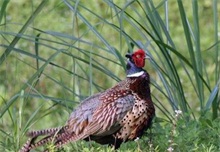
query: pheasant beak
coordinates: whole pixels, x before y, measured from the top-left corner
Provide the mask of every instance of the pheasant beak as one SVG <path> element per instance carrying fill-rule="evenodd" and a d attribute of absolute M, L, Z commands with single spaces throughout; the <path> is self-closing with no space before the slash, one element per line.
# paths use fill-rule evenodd
<path fill-rule="evenodd" d="M 150 56 L 146 55 L 145 54 L 145 59 L 150 59 Z"/>

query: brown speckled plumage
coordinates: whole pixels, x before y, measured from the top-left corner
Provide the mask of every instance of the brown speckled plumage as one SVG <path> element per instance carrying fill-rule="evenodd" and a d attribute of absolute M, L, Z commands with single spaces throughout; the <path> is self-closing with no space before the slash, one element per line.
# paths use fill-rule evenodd
<path fill-rule="evenodd" d="M 118 148 L 122 142 L 126 142 L 128 140 L 133 140 L 143 135 L 144 130 L 146 130 L 150 125 L 155 113 L 154 105 L 151 99 L 149 83 L 150 83 L 150 78 L 148 73 L 141 68 L 145 65 L 142 60 L 139 66 L 138 63 L 133 56 L 138 57 L 140 56 L 139 52 L 143 53 L 142 49 L 138 51 L 128 56 L 127 77 L 125 80 L 120 82 L 115 86 L 103 92 L 94 95 L 82 101 L 78 108 L 73 111 L 69 119 L 64 127 L 59 128 L 55 128 L 38 131 L 33 131 L 28 134 L 30 138 L 22 148 L 19 152 L 27 152 L 39 146 L 52 142 L 54 146 L 58 148 L 67 143 L 75 141 L 82 139 L 88 141 L 93 140 L 101 144 L 108 144 Z M 36 142 L 37 136 L 45 136 L 45 137 Z M 142 73 L 137 76 L 130 76 L 136 73 Z"/>

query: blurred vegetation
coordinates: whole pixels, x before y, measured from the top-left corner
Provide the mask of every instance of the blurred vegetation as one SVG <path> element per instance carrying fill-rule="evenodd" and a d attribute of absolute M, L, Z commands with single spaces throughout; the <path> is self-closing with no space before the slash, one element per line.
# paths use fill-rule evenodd
<path fill-rule="evenodd" d="M 219 93 L 220 73 L 219 30 L 220 26 L 219 22 L 220 4 L 218 0 L 206 1 L 193 0 L 189 2 L 178 0 L 121 1 L 101 0 L 97 1 L 57 0 L 50 1 L 46 0 L 39 1 L 31 0 L 1 0 L 0 5 L 0 124 L 0 149 L 8 151 L 17 151 L 26 140 L 25 134 L 28 130 L 48 128 L 63 125 L 74 107 L 86 97 L 113 86 L 119 81 L 125 79 L 125 60 L 124 56 L 127 52 L 137 48 L 144 48 L 152 58 L 146 63 L 146 70 L 151 74 L 151 91 L 156 108 L 157 116 L 152 127 L 152 135 L 149 130 L 142 140 L 122 145 L 121 151 L 161 151 L 165 151 L 171 146 L 176 151 L 220 151 L 219 110 L 220 97 Z M 77 142 L 65 147 L 65 151 L 112 151 L 110 148 L 93 143 Z M 180 109 L 183 113 L 180 118 L 176 121 L 174 111 Z M 152 136 L 153 148 L 148 142 Z M 170 132 L 174 132 L 173 136 Z"/>

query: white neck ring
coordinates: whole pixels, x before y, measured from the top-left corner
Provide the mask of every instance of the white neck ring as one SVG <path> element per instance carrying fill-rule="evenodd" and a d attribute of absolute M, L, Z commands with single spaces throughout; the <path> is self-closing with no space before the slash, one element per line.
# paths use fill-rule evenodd
<path fill-rule="evenodd" d="M 138 77 L 144 74 L 144 71 L 141 71 L 136 73 L 128 75 L 126 76 L 128 77 Z"/>

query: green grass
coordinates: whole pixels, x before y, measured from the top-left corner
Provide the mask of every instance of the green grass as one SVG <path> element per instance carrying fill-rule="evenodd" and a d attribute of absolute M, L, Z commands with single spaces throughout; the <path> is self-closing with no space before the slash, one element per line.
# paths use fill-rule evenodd
<path fill-rule="evenodd" d="M 144 137 L 136 142 L 131 142 L 122 145 L 119 151 L 165 151 L 171 146 L 175 151 L 219 151 L 220 134 L 219 127 L 219 105 L 220 101 L 219 90 L 220 79 L 219 44 L 219 23 L 218 19 L 220 8 L 220 4 L 217 0 L 209 1 L 201 1 L 193 0 L 189 2 L 178 0 L 165 1 L 161 0 L 137 1 L 114 1 L 107 0 L 94 2 L 69 0 L 37 1 L 32 0 L 24 1 L 2 0 L 0 4 L 0 103 L 0 148 L 9 151 L 17 151 L 27 139 L 25 135 L 28 130 L 48 128 L 63 125 L 74 107 L 86 97 L 115 85 L 119 81 L 125 78 L 125 60 L 124 55 L 128 52 L 140 47 L 146 50 L 151 58 L 146 64 L 146 68 L 151 76 L 151 89 L 157 116 L 152 127 L 152 134 L 148 131 Z M 93 143 L 81 142 L 72 143 L 64 147 L 66 151 L 112 151 L 110 148 Z M 174 110 L 180 110 L 184 113 L 177 119 L 174 114 Z M 152 135 L 152 143 L 148 143 Z"/>

